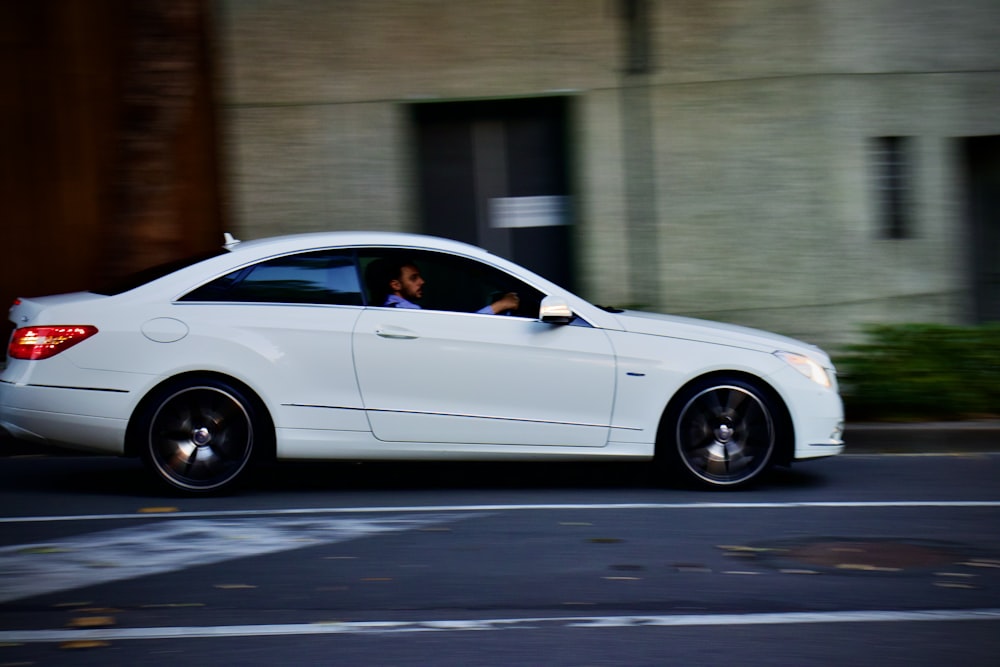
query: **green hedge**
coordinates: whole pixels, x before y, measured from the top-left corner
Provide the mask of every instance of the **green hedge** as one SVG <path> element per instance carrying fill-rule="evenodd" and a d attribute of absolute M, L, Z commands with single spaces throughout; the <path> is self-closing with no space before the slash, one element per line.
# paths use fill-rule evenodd
<path fill-rule="evenodd" d="M 848 420 L 947 420 L 977 418 L 995 418 L 1000 415 L 1000 323 L 969 328 L 931 324 L 874 325 L 866 330 L 868 341 L 848 347 L 836 360 Z"/>

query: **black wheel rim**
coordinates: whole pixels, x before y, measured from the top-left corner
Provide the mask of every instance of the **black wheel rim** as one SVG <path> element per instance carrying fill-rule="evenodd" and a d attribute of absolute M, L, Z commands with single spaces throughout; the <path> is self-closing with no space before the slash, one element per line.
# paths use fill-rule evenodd
<path fill-rule="evenodd" d="M 676 442 L 681 459 L 686 467 L 700 480 L 715 485 L 735 485 L 749 481 L 767 466 L 774 448 L 775 435 L 772 417 L 766 404 L 754 393 L 745 388 L 727 385 L 709 388 L 695 395 L 682 409 L 677 424 Z"/>
<path fill-rule="evenodd" d="M 178 391 L 164 400 L 151 420 L 148 441 L 151 459 L 160 475 L 169 483 L 182 489 L 206 491 L 221 488 L 236 479 L 250 459 L 253 443 L 253 429 L 251 417 L 241 401 L 231 393 L 215 387 L 195 386 Z"/>

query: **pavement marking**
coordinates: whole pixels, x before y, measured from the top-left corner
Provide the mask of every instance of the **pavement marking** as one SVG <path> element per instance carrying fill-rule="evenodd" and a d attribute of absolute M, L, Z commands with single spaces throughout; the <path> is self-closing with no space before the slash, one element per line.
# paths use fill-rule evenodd
<path fill-rule="evenodd" d="M 373 518 L 331 518 L 327 517 L 281 518 L 175 519 L 55 539 L 41 543 L 13 545 L 0 548 L 0 603 L 45 594 L 174 571 L 236 559 L 346 541 L 380 534 L 418 529 L 425 526 L 464 519 L 471 515 L 436 515 Z"/>
<path fill-rule="evenodd" d="M 1000 508 L 1000 500 L 986 500 L 944 501 L 925 500 L 921 501 L 817 501 L 795 502 L 695 502 L 691 503 L 543 504 L 450 505 L 301 508 L 203 511 L 180 511 L 173 513 L 137 513 L 0 517 L 0 524 L 122 520 L 175 520 L 181 518 L 253 517 L 311 515 L 433 513 L 472 513 L 508 511 L 569 510 L 691 510 L 736 509 L 869 508 Z"/>
<path fill-rule="evenodd" d="M 221 626 L 196 626 L 67 630 L 60 629 L 0 631 L 0 643 L 42 643 L 80 641 L 102 641 L 246 637 L 312 635 L 393 634 L 401 633 L 518 630 L 585 629 L 755 625 L 793 625 L 802 624 L 947 622 L 966 621 L 1000 621 L 1000 609 L 995 608 L 960 610 L 872 611 L 795 612 L 775 613 L 593 616 L 403 621 L 375 621 Z"/>

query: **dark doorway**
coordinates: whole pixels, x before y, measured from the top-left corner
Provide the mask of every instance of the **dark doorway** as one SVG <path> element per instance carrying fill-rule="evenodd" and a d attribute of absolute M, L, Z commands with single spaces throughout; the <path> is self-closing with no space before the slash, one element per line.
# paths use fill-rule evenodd
<path fill-rule="evenodd" d="M 569 195 L 567 124 L 567 99 L 561 96 L 529 99 L 413 104 L 412 111 L 416 132 L 421 221 L 424 232 L 475 244 L 527 267 L 569 289 L 573 288 L 571 241 L 572 212 Z"/>
<path fill-rule="evenodd" d="M 967 188 L 967 202 L 970 231 L 974 318 L 977 323 L 1000 320 L 1000 235 L 1000 136 L 966 137 L 962 142 Z"/>

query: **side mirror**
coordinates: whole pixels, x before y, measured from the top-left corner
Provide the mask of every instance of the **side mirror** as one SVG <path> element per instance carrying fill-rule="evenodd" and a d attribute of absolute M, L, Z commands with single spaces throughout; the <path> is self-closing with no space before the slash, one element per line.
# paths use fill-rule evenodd
<path fill-rule="evenodd" d="M 554 324 L 567 324 L 574 319 L 574 315 L 568 304 L 562 298 L 551 296 L 546 296 L 541 301 L 539 318 L 542 322 Z"/>

